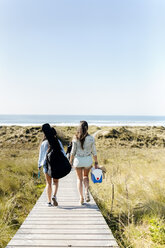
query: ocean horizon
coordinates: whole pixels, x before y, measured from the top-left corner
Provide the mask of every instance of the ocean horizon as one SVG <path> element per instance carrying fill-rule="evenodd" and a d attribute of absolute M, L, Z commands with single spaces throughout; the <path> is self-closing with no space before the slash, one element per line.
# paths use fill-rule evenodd
<path fill-rule="evenodd" d="M 3 126 L 19 125 L 20 126 L 40 126 L 45 123 L 50 123 L 51 125 L 62 126 L 77 126 L 81 120 L 85 120 L 87 121 L 89 125 L 102 126 L 165 126 L 165 116 L 146 116 L 142 115 L 137 116 L 129 115 L 9 115 L 5 114 L 7 115 L 2 114 L 4 115 L 0 115 L 0 125 Z"/>

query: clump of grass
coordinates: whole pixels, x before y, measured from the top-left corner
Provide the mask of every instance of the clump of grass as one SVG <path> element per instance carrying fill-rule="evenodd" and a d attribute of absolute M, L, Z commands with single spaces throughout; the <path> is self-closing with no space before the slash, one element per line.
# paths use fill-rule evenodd
<path fill-rule="evenodd" d="M 141 222 L 140 224 L 136 225 L 132 223 L 128 226 L 126 226 L 124 231 L 125 239 L 127 239 L 127 243 L 128 247 L 133 247 L 137 248 L 142 247 L 147 248 L 151 247 L 156 248 L 161 248 L 165 247 L 165 223 L 159 218 L 158 217 L 146 216 Z"/>
<path fill-rule="evenodd" d="M 165 147 L 165 142 L 164 127 L 155 127 L 157 128 L 151 127 L 142 128 L 138 127 L 117 127 L 115 128 L 104 128 L 97 134 L 98 142 L 99 143 L 103 143 L 106 145 L 111 144 L 109 145 L 116 146 L 136 148 L 157 147 Z"/>
<path fill-rule="evenodd" d="M 165 245 L 165 224 L 161 219 L 155 218 L 154 219 L 150 219 L 149 221 L 150 227 L 149 226 L 150 235 L 152 239 L 152 241 L 161 245 Z"/>

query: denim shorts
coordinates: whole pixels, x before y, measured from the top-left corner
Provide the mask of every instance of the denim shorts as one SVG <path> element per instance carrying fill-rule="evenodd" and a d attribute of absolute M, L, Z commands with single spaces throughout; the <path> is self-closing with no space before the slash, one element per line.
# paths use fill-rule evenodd
<path fill-rule="evenodd" d="M 48 168 L 45 164 L 43 167 L 43 171 L 46 175 L 46 172 L 50 177 L 51 175 L 51 169 L 48 165 Z"/>
<path fill-rule="evenodd" d="M 43 166 L 43 171 L 44 173 L 48 173 L 48 169 L 46 165 Z"/>

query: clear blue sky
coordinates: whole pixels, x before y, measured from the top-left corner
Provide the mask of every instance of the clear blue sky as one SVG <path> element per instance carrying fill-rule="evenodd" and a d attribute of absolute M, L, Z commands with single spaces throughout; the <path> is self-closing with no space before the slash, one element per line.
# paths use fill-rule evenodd
<path fill-rule="evenodd" d="M 165 0 L 159 0 L 43 0 L 0 0 L 0 114 L 91 114 L 124 115 L 165 115 Z"/>

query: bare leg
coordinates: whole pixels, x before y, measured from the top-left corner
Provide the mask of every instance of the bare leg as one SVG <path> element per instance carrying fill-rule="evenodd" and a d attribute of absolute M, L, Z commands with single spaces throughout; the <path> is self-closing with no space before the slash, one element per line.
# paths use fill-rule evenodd
<path fill-rule="evenodd" d="M 88 192 L 89 188 L 89 175 L 88 177 L 89 173 L 89 172 L 91 168 L 91 166 L 90 168 L 86 168 L 86 170 L 84 167 L 83 174 L 83 180 L 85 188 L 85 194 L 87 203 L 89 200 L 90 202 L 89 194 L 89 190 Z"/>
<path fill-rule="evenodd" d="M 58 206 L 57 198 L 56 195 L 58 190 L 59 180 L 57 179 L 53 179 L 53 195 L 52 199 L 53 203 L 54 206 Z"/>
<path fill-rule="evenodd" d="M 83 200 L 83 179 L 82 172 L 82 168 L 76 168 L 77 180 L 77 185 L 78 191 L 80 195 L 80 200 Z"/>
<path fill-rule="evenodd" d="M 52 180 L 50 176 L 46 173 L 45 172 L 46 184 L 46 190 L 48 201 L 49 202 L 51 202 L 51 195 L 52 191 L 51 182 Z"/>
<path fill-rule="evenodd" d="M 59 184 L 59 180 L 57 179 L 53 179 L 53 196 L 56 196 L 58 189 Z"/>

